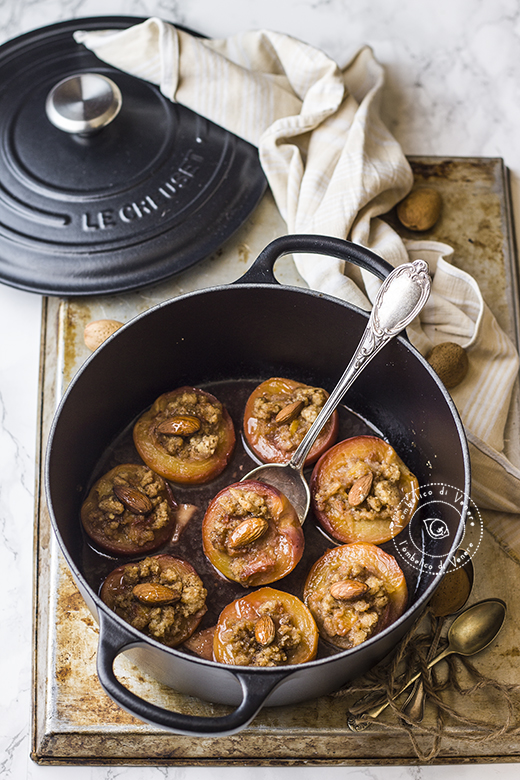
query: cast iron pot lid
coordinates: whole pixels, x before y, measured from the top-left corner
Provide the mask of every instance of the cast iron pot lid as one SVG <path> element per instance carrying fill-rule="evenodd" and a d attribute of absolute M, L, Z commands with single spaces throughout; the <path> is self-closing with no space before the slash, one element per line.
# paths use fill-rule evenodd
<path fill-rule="evenodd" d="M 72 37 L 75 29 L 122 29 L 145 20 L 133 17 L 100 17 L 70 20 L 36 30 L 0 45 L 0 281 L 15 287 L 44 294 L 68 296 L 122 292 L 160 281 L 189 267 L 219 248 L 246 220 L 265 192 L 266 182 L 255 147 L 182 106 L 165 99 L 156 86 L 109 67 Z"/>

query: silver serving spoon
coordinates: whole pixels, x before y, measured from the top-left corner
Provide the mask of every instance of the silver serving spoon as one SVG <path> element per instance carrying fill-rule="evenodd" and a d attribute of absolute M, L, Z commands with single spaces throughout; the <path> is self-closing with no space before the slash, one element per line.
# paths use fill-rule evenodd
<path fill-rule="evenodd" d="M 413 262 L 400 265 L 389 274 L 380 287 L 362 338 L 348 366 L 320 412 L 288 463 L 266 464 L 253 469 L 241 480 L 252 479 L 272 485 L 285 495 L 296 511 L 301 523 L 305 520 L 310 504 L 309 486 L 303 476 L 303 468 L 306 457 L 323 427 L 349 388 L 374 356 L 395 336 L 405 329 L 419 313 L 429 297 L 431 282 L 427 263 L 421 259 Z"/>
<path fill-rule="evenodd" d="M 451 654 L 458 654 L 464 656 L 471 656 L 486 648 L 496 637 L 503 625 L 506 613 L 506 605 L 501 599 L 487 599 L 476 603 L 460 614 L 453 622 L 448 632 L 448 646 L 427 665 L 428 669 L 436 664 Z M 371 722 L 351 715 L 348 720 L 348 726 L 353 731 L 361 731 L 370 726 Z M 383 704 L 374 707 L 363 713 L 363 719 L 367 716 L 374 720 L 390 704 L 387 699 Z M 417 672 L 392 698 L 393 701 L 420 677 L 421 672 Z"/>

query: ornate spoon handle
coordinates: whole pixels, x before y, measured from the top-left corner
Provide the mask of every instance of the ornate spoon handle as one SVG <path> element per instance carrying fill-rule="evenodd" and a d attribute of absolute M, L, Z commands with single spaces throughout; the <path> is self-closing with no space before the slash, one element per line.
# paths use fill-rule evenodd
<path fill-rule="evenodd" d="M 348 366 L 311 427 L 291 458 L 289 465 L 297 471 L 301 470 L 308 454 L 319 433 L 346 392 L 356 379 L 358 375 L 389 340 L 400 333 L 419 313 L 429 297 L 431 286 L 428 265 L 421 259 L 414 262 L 400 265 L 388 275 L 380 288 L 371 312 L 368 323 L 360 342 Z"/>

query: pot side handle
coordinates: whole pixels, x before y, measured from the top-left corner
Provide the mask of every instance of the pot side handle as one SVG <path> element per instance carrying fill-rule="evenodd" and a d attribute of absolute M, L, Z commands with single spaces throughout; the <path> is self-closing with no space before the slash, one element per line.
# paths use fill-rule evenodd
<path fill-rule="evenodd" d="M 211 717 L 186 715 L 160 707 L 141 698 L 122 685 L 114 674 L 113 665 L 118 655 L 132 645 L 136 645 L 134 636 L 127 632 L 101 610 L 99 614 L 100 635 L 97 656 L 97 672 L 102 688 L 120 707 L 142 721 L 179 735 L 206 737 L 220 737 L 235 734 L 247 726 L 261 709 L 268 695 L 288 674 L 287 670 L 276 674 L 254 676 L 254 688 L 252 676 L 245 673 L 233 672 L 239 681 L 242 689 L 243 698 L 239 706 L 232 712 L 225 716 Z"/>
<path fill-rule="evenodd" d="M 308 234 L 283 235 L 268 244 L 262 251 L 249 269 L 236 283 L 263 283 L 278 284 L 273 272 L 274 265 L 278 258 L 287 254 L 302 253 L 326 255 L 345 260 L 371 272 L 383 281 L 393 269 L 393 266 L 375 253 L 361 246 L 346 240 L 328 236 Z"/>

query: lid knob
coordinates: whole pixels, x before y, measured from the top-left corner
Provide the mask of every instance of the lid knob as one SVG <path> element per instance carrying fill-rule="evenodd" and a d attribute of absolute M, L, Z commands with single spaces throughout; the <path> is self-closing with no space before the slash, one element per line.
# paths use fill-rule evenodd
<path fill-rule="evenodd" d="M 67 77 L 54 86 L 46 99 L 46 110 L 47 116 L 51 123 L 64 132 L 82 135 L 90 135 L 97 132 L 110 123 L 119 113 L 122 103 L 122 97 L 118 86 L 110 79 L 100 74 L 94 73 L 82 73 Z"/>

